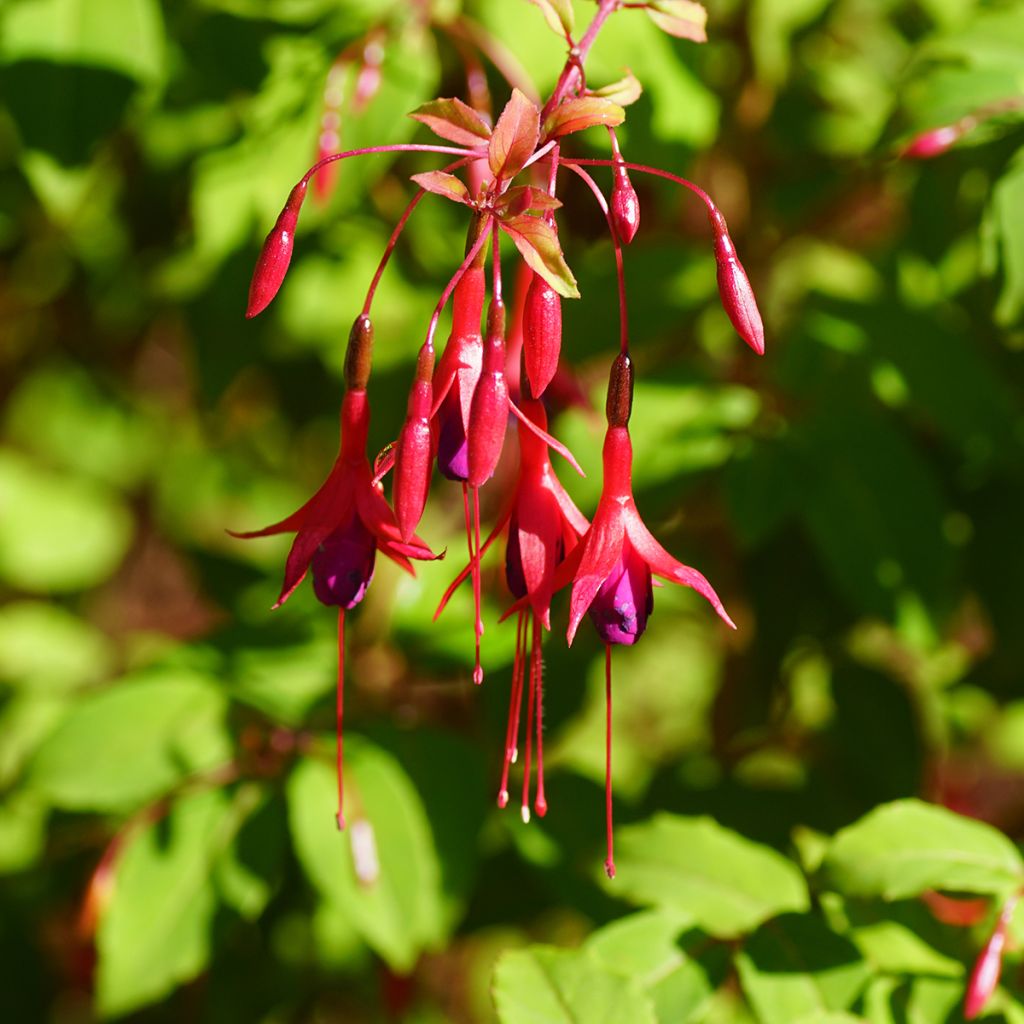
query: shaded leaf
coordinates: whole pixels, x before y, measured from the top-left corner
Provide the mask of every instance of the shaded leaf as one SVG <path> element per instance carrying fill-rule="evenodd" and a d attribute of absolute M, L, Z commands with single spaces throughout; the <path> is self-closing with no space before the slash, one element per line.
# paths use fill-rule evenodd
<path fill-rule="evenodd" d="M 628 106 L 635 102 L 642 94 L 643 88 L 640 82 L 628 69 L 627 74 L 622 78 L 598 89 L 590 90 L 590 95 L 606 99 L 622 107 Z"/>
<path fill-rule="evenodd" d="M 410 176 L 412 180 L 427 191 L 460 203 L 466 203 L 469 193 L 467 186 L 458 178 L 451 174 L 440 171 L 431 171 Z"/>
<path fill-rule="evenodd" d="M 517 248 L 531 269 L 542 277 L 562 296 L 568 298 L 578 298 L 579 294 L 574 276 L 565 262 L 555 229 L 542 218 L 526 215 L 504 219 L 499 218 L 500 227 L 511 237 Z"/>
<path fill-rule="evenodd" d="M 536 6 L 540 8 L 549 27 L 559 36 L 565 38 L 570 38 L 574 25 L 574 12 L 572 0 L 529 0 Z"/>
<path fill-rule="evenodd" d="M 959 815 L 944 808 L 909 799 L 880 806 L 858 821 L 837 833 L 822 866 L 827 880 L 844 894 L 893 900 L 920 894 L 929 889 L 984 893 L 1001 893 L 1020 885 L 1024 875 L 1024 864 L 1016 847 L 1007 837 L 989 825 Z"/>
<path fill-rule="evenodd" d="M 632 901 L 689 913 L 697 925 L 715 937 L 728 938 L 745 933 L 782 912 L 806 910 L 808 899 L 805 881 L 796 866 L 776 851 L 745 838 L 707 818 L 686 818 L 662 813 L 643 824 L 622 828 L 616 834 L 617 879 L 612 883 L 615 893 Z"/>
<path fill-rule="evenodd" d="M 420 106 L 409 114 L 410 117 L 424 124 L 441 137 L 460 145 L 475 147 L 480 145 L 491 137 L 491 129 L 479 114 L 459 98 L 435 99 Z"/>
<path fill-rule="evenodd" d="M 611 100 L 595 96 L 588 96 L 567 100 L 554 109 L 544 122 L 544 135 L 546 139 L 559 137 L 599 125 L 614 127 L 622 123 L 625 117 L 625 113 L 621 106 Z"/>
<path fill-rule="evenodd" d="M 671 35 L 697 42 L 706 42 L 706 31 L 707 13 L 703 5 L 692 0 L 651 0 L 650 6 L 646 8 L 647 14 L 659 28 Z"/>
<path fill-rule="evenodd" d="M 557 949 L 552 947 L 533 946 L 528 949 L 508 952 L 500 958 L 495 969 L 493 989 L 500 1024 L 656 1024 L 651 1004 L 635 984 L 605 968 L 583 951 Z"/>
<path fill-rule="evenodd" d="M 491 136 L 488 151 L 489 166 L 496 178 L 510 179 L 521 169 L 536 147 L 539 135 L 539 110 L 520 90 L 514 88 L 510 99 L 503 110 Z"/>

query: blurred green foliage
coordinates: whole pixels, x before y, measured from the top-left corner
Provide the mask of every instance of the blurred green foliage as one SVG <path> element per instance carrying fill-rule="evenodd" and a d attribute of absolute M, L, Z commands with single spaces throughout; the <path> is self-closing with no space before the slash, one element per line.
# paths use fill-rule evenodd
<path fill-rule="evenodd" d="M 330 818 L 334 623 L 305 588 L 273 616 L 284 542 L 239 543 L 224 533 L 276 520 L 321 481 L 333 457 L 344 338 L 415 173 L 439 164 L 425 155 L 347 161 L 328 206 L 306 205 L 291 273 L 275 305 L 256 322 L 241 319 L 257 247 L 292 185 L 314 158 L 327 73 L 339 52 L 378 24 L 388 27 L 381 91 L 341 128 L 345 147 L 427 138 L 405 113 L 431 97 L 464 92 L 458 35 L 468 25 L 544 92 L 554 85 L 565 47 L 524 0 L 446 0 L 424 5 L 342 0 L 7 0 L 0 17 L 0 1009 L 4 1021 L 345 1021 L 696 1024 L 958 1021 L 966 975 L 1003 899 L 1022 884 L 1024 819 L 1024 544 L 1024 158 L 1021 109 L 1005 109 L 941 158 L 915 165 L 893 157 L 908 137 L 1024 92 L 1024 5 L 968 0 L 711 0 L 707 46 L 670 38 L 635 11 L 618 13 L 587 61 L 588 82 L 602 86 L 631 68 L 646 88 L 619 134 L 630 159 L 686 173 L 708 188 L 726 213 L 765 314 L 769 353 L 758 362 L 741 346 L 719 305 L 703 210 L 662 181 L 636 179 L 644 214 L 626 266 L 638 384 L 634 426 L 638 504 L 667 546 L 712 578 L 740 628 L 729 637 L 689 592 L 664 588 L 642 645 L 616 653 L 615 758 L 620 876 L 602 880 L 602 653 L 587 629 L 570 652 L 558 641 L 563 609 L 547 646 L 548 815 L 528 826 L 493 809 L 514 640 L 487 604 L 486 685 L 473 688 L 469 595 L 458 594 L 438 626 L 432 610 L 460 561 L 461 496 L 438 483 L 421 533 L 450 557 L 407 580 L 384 564 L 349 631 L 350 831 L 339 837 Z M 436 200 L 417 209 L 379 291 L 371 447 L 396 435 L 415 354 L 437 295 L 461 257 L 464 225 L 454 207 Z M 596 404 L 615 339 L 614 262 L 589 194 L 569 179 L 560 236 L 584 297 L 565 306 L 566 349 Z M 553 420 L 590 475 L 565 482 L 587 512 L 599 493 L 600 429 L 577 408 Z M 985 896 L 987 909 L 970 928 L 941 923 L 919 897 L 933 890 Z M 1016 983 L 1024 923 L 1020 912 L 992 1019 L 1024 1020 Z M 573 144 L 606 156 L 607 138 L 592 131 Z M 509 88 L 488 64 L 496 103 Z"/>

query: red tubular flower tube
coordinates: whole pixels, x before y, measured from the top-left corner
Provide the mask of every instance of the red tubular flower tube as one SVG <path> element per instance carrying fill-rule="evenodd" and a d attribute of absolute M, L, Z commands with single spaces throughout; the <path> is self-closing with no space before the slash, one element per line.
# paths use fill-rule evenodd
<path fill-rule="evenodd" d="M 395 459 L 395 473 L 393 485 L 393 500 L 398 527 L 403 540 L 407 542 L 412 536 L 421 519 L 428 495 L 433 455 L 433 440 L 430 422 L 432 399 L 432 375 L 434 367 L 434 351 L 432 346 L 421 350 L 417 365 L 417 372 L 409 398 L 407 416 L 397 443 Z"/>
<path fill-rule="evenodd" d="M 487 335 L 484 345 L 481 373 L 472 398 L 469 420 L 468 443 L 468 470 L 467 481 L 471 487 L 478 488 L 493 476 L 502 452 L 507 428 L 509 400 L 507 384 L 505 380 L 505 306 L 498 298 L 492 302 L 488 315 Z"/>
<path fill-rule="evenodd" d="M 534 273 L 526 295 L 523 323 L 524 362 L 532 393 L 537 397 L 542 396 L 557 371 L 561 347 L 562 325 L 561 296 L 539 275 Z"/>

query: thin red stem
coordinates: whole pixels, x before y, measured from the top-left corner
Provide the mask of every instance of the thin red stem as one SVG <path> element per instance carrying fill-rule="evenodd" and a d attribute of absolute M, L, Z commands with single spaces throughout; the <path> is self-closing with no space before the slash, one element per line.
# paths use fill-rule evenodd
<path fill-rule="evenodd" d="M 561 158 L 561 162 L 567 165 L 586 166 L 625 167 L 626 169 L 649 174 L 669 180 L 686 188 L 698 196 L 710 210 L 717 210 L 716 205 L 707 192 L 694 183 L 680 176 L 664 170 L 646 165 L 638 164 L 619 159 L 615 160 L 592 158 Z"/>
<path fill-rule="evenodd" d="M 426 144 L 392 144 L 387 145 L 368 147 L 336 153 L 323 158 L 309 168 L 298 184 L 306 182 L 316 173 L 324 167 L 331 163 L 352 157 L 373 154 L 395 152 L 428 152 L 454 155 L 470 159 L 475 158 L 478 154 L 464 148 Z"/>
<path fill-rule="evenodd" d="M 400 236 L 406 225 L 413 211 L 426 194 L 425 190 L 419 189 L 410 201 L 394 228 L 369 286 L 363 306 L 362 311 L 364 315 L 369 315 L 376 290 Z M 446 172 L 450 172 L 466 164 L 469 160 L 464 159 L 453 162 L 442 169 Z"/>
<path fill-rule="evenodd" d="M 614 878 L 616 873 L 613 850 L 613 820 L 612 769 L 612 653 L 611 644 L 605 644 L 606 708 L 606 778 L 605 782 L 607 850 L 605 869 L 609 879 Z"/>
<path fill-rule="evenodd" d="M 337 791 L 338 795 L 336 821 L 338 829 L 342 830 L 346 827 L 343 812 L 343 726 L 344 692 L 345 636 L 345 607 L 339 607 L 338 620 L 338 668 L 336 692 L 336 753 Z"/>
<path fill-rule="evenodd" d="M 553 92 L 543 109 L 541 116 L 541 122 L 568 95 L 578 87 L 583 63 L 604 23 L 612 12 L 621 5 L 622 0 L 599 0 L 598 10 L 583 36 L 572 50 Z"/>
<path fill-rule="evenodd" d="M 539 817 L 545 817 L 547 809 L 544 786 L 543 753 L 543 667 L 541 645 L 541 627 L 538 615 L 533 613 L 533 643 L 531 673 L 533 686 L 535 690 L 536 716 L 537 778 L 537 785 L 534 807 Z"/>
<path fill-rule="evenodd" d="M 568 161 L 564 162 L 586 183 L 593 193 L 605 217 L 614 249 L 620 312 L 620 351 L 624 354 L 628 354 L 628 317 L 624 273 L 624 265 L 621 242 L 615 229 L 605 197 L 591 176 L 581 168 Z"/>

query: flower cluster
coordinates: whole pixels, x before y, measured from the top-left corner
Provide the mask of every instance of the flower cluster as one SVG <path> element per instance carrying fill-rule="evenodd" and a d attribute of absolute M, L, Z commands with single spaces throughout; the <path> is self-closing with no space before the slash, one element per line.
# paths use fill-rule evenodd
<path fill-rule="evenodd" d="M 468 561 L 443 598 L 438 615 L 463 581 L 472 585 L 476 644 L 474 682 L 482 683 L 481 558 L 494 543 L 504 542 L 505 574 L 517 639 L 498 805 L 508 804 L 510 767 L 523 751 L 522 818 L 547 813 L 543 772 L 543 642 L 556 592 L 569 590 L 568 643 L 587 615 L 606 648 L 606 728 L 607 872 L 613 877 L 611 763 L 611 647 L 636 643 L 645 632 L 654 604 L 654 577 L 693 588 L 734 628 L 717 594 L 702 574 L 672 557 L 649 532 L 633 500 L 630 429 L 635 370 L 630 357 L 623 252 L 641 227 L 640 205 L 630 175 L 654 174 L 688 188 L 706 206 L 723 306 L 741 338 L 759 355 L 765 348 L 758 306 L 721 211 L 700 187 L 670 172 L 624 159 L 615 132 L 641 88 L 633 75 L 602 89 L 588 89 L 583 68 L 587 53 L 607 19 L 621 8 L 640 9 L 672 35 L 703 41 L 704 9 L 689 0 L 655 0 L 637 4 L 600 0 L 593 21 L 576 40 L 571 5 L 563 0 L 534 0 L 569 46 L 569 57 L 551 95 L 541 107 L 517 87 L 495 121 L 485 91 L 469 89 L 470 104 L 454 97 L 429 101 L 411 114 L 446 143 L 382 146 L 324 155 L 295 186 L 263 247 L 252 281 L 247 316 L 261 313 L 282 285 L 292 253 L 294 229 L 309 182 L 351 156 L 412 150 L 450 156 L 448 167 L 412 176 L 418 189 L 393 233 L 348 340 L 339 456 L 325 483 L 303 507 L 278 524 L 242 537 L 295 532 L 278 605 L 288 598 L 311 568 L 316 598 L 339 609 L 338 745 L 338 825 L 343 828 L 341 728 L 345 613 L 361 601 L 371 583 L 377 551 L 412 572 L 412 561 L 435 557 L 417 534 L 435 470 L 461 487 L 466 523 Z M 561 358 L 562 301 L 579 295 L 558 236 L 559 189 L 567 173 L 582 179 L 605 216 L 616 262 L 620 312 L 619 350 L 609 372 L 601 497 L 591 521 L 578 509 L 558 479 L 550 454 L 552 449 L 579 470 L 573 455 L 549 433 L 545 403 L 566 371 Z M 465 207 L 468 220 L 466 248 L 428 323 L 397 442 L 371 466 L 366 451 L 373 295 L 407 218 L 428 192 Z M 519 445 L 518 471 L 493 530 L 481 541 L 480 491 L 492 479 L 506 444 L 514 437 Z M 611 134 L 611 159 L 583 159 L 566 152 L 568 136 L 593 127 Z M 501 236 L 510 239 L 520 257 L 510 309 L 503 293 Z M 382 39 L 376 35 L 360 50 L 362 93 L 373 87 Z M 450 300 L 452 330 L 438 359 L 434 336 Z M 607 198 L 587 167 L 609 167 L 613 184 Z M 321 145 L 338 140 L 326 120 Z M 391 473 L 391 503 L 384 498 L 383 481 Z"/>

